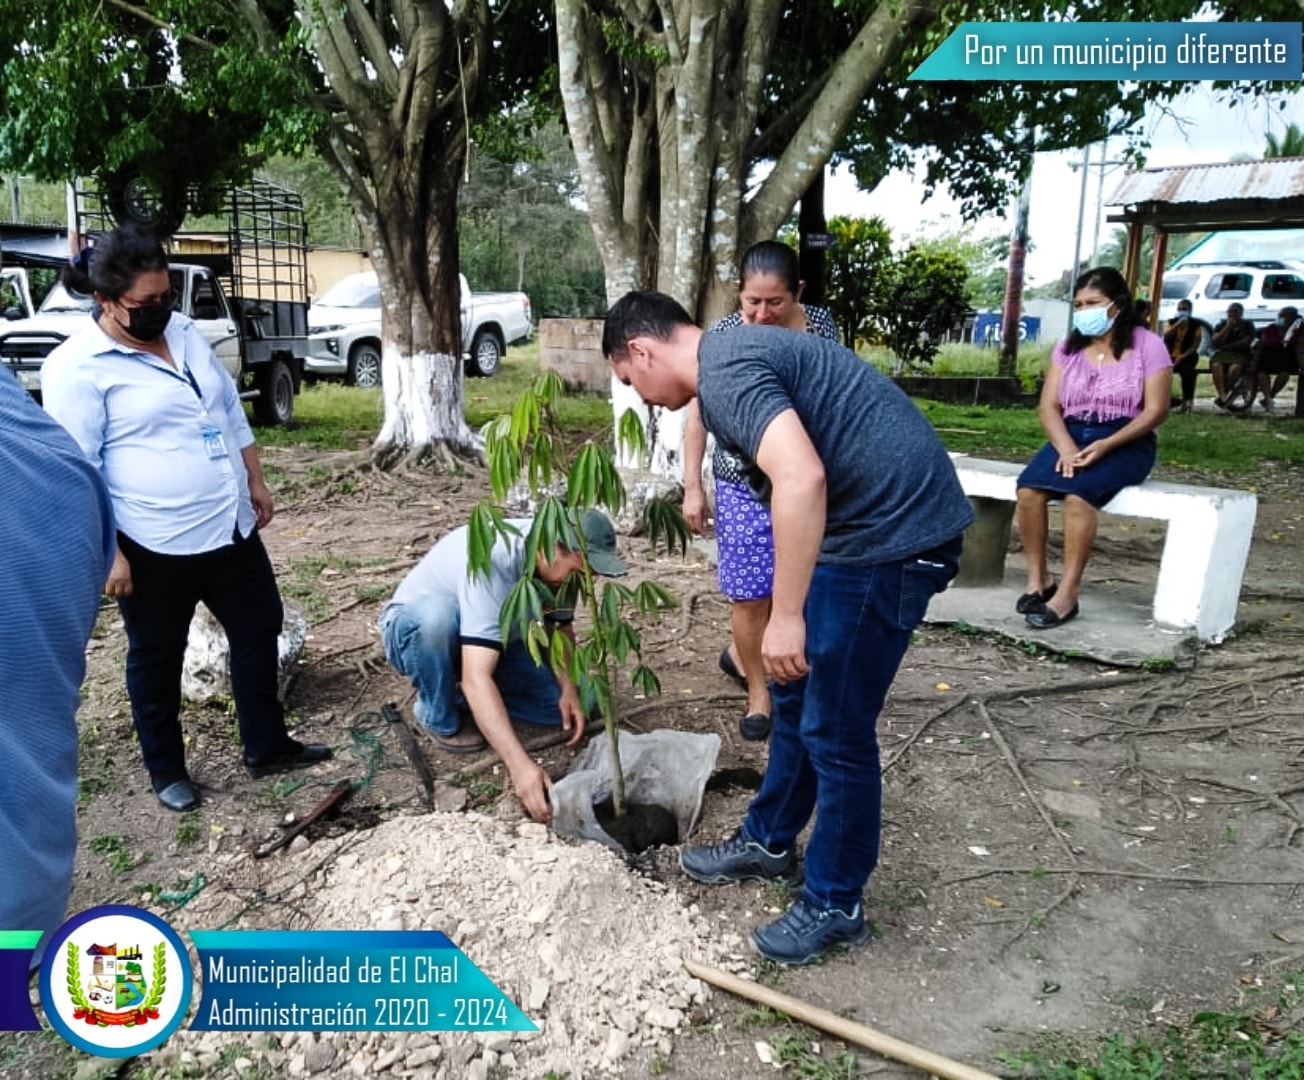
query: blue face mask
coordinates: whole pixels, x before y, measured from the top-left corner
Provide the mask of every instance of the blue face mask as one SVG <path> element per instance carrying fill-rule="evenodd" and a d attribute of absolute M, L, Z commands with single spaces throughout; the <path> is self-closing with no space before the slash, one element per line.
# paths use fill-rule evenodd
<path fill-rule="evenodd" d="M 1284 329 L 1287 325 L 1287 319 L 1284 317 L 1278 316 L 1275 321 L 1277 326 Z"/>
<path fill-rule="evenodd" d="M 1072 313 L 1073 329 L 1086 338 L 1095 338 L 1103 335 L 1111 329 L 1115 319 L 1108 315 L 1108 305 L 1076 310 Z"/>
<path fill-rule="evenodd" d="M 1190 312 L 1183 310 L 1178 310 L 1175 317 L 1177 321 L 1183 321 L 1189 319 L 1190 316 Z"/>

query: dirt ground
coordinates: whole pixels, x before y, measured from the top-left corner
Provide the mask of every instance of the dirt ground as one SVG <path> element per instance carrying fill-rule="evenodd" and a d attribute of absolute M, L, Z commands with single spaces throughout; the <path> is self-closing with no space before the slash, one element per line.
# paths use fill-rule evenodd
<path fill-rule="evenodd" d="M 1235 1003 L 1248 986 L 1304 967 L 1304 636 L 1304 475 L 1266 466 L 1254 482 L 1262 500 L 1243 596 L 1244 632 L 1181 671 L 1122 670 L 1043 654 L 1030 645 L 923 626 L 903 666 L 880 724 L 885 774 L 885 845 L 865 901 L 875 932 L 873 943 L 803 971 L 755 966 L 758 980 L 909 1042 L 1008 1076 L 998 1053 L 1036 1046 L 1051 1052 L 1096 1033 L 1142 1031 Z M 301 845 L 403 815 L 420 829 L 430 796 L 397 730 L 378 711 L 386 701 L 410 709 L 409 687 L 383 663 L 374 624 L 380 606 L 409 567 L 482 496 L 483 477 L 380 476 L 357 467 L 357 457 L 272 448 L 265 453 L 280 509 L 266 536 L 285 596 L 308 614 L 312 631 L 288 700 L 299 737 L 336 746 L 333 763 L 286 779 L 253 781 L 242 771 L 232 715 L 213 705 L 186 711 L 189 763 L 206 799 L 198 813 L 179 817 L 160 808 L 140 767 L 122 678 L 124 640 L 116 610 L 106 607 L 93 642 L 83 709 L 81 847 L 70 911 L 112 902 L 138 903 L 165 912 L 179 928 L 213 928 L 241 914 L 269 927 L 295 922 L 278 856 L 255 860 L 246 853 L 278 838 L 289 813 L 302 817 L 344 777 L 364 784 L 335 820 L 315 826 Z M 682 606 L 644 636 L 666 692 L 654 703 L 626 701 L 630 728 L 677 727 L 721 735 L 720 769 L 763 770 L 765 750 L 736 734 L 743 697 L 716 669 L 729 615 L 705 563 L 649 559 L 641 540 L 621 539 L 636 571 L 672 585 Z M 755 1045 L 790 1032 L 719 992 L 676 1037 L 670 1055 L 628 1065 L 628 1074 L 692 1078 L 768 1076 Z M 780 910 L 784 897 L 761 886 L 703 887 L 683 878 L 669 849 L 639 859 L 630 872 L 654 875 L 739 936 Z M 491 758 L 451 758 L 421 739 L 438 807 L 521 818 Z M 745 782 L 708 791 L 698 838 L 711 842 L 735 828 L 750 796 Z M 77 1060 L 0 1038 L 4 1075 L 44 1077 L 75 1068 Z M 1127 572 L 1127 559 L 1156 557 L 1111 540 L 1108 523 L 1092 576 Z M 858 1050 L 853 1075 L 920 1075 Z M 555 777 L 564 774 L 573 753 L 553 744 L 538 753 Z M 824 1062 L 848 1048 L 816 1035 Z M 205 1075 L 238 1075 L 226 1061 Z"/>

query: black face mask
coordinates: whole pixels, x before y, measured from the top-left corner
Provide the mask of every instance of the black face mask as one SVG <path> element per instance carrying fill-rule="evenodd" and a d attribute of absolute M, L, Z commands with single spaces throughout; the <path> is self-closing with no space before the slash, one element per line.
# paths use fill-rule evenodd
<path fill-rule="evenodd" d="M 129 314 L 129 321 L 124 328 L 131 337 L 141 342 L 153 342 L 160 338 L 169 322 L 173 310 L 171 304 L 152 304 L 127 309 Z"/>

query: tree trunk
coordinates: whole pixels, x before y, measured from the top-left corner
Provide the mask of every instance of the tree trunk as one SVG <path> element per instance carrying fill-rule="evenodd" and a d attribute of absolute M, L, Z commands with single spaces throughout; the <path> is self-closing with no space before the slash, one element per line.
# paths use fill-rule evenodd
<path fill-rule="evenodd" d="M 309 5 L 301 16 L 312 35 L 316 57 L 339 103 L 319 147 L 342 181 L 366 229 L 381 287 L 384 421 L 372 451 L 378 465 L 452 463 L 457 457 L 478 456 L 481 447 L 463 417 L 457 202 L 469 135 L 490 51 L 488 0 L 466 0 L 450 5 L 402 1 L 393 5 L 346 4 L 339 9 Z"/>
<path fill-rule="evenodd" d="M 390 468 L 397 464 L 420 465 L 435 463 L 450 467 L 457 458 L 478 457 L 483 445 L 464 422 L 463 371 L 460 316 L 439 318 L 436 313 L 460 313 L 461 298 L 458 265 L 456 189 L 450 195 L 440 192 L 441 182 L 448 183 L 445 167 L 437 167 L 422 186 L 428 192 L 422 228 L 410 231 L 384 224 L 405 220 L 402 214 L 386 215 L 378 197 L 378 248 L 373 255 L 381 283 L 382 317 L 382 387 L 385 418 L 372 450 L 379 468 Z"/>
<path fill-rule="evenodd" d="M 816 173 L 822 171 L 866 90 L 898 50 L 907 25 L 932 15 L 927 3 L 880 4 L 833 67 L 765 179 L 749 198 L 745 185 L 756 162 L 749 158 L 782 0 L 669 0 L 658 7 L 663 26 L 656 30 L 635 5 L 617 5 L 625 17 L 613 18 L 608 8 L 585 0 L 557 0 L 558 62 L 564 108 L 611 303 L 631 289 L 655 287 L 675 297 L 703 325 L 734 309 L 738 254 L 754 241 L 772 238 Z M 649 416 L 635 393 L 612 381 L 615 416 L 635 407 L 647 421 L 650 451 L 646 464 L 621 459 L 622 466 L 644 466 L 670 478 L 682 476 L 682 418 L 672 412 Z M 622 48 L 613 48 L 612 36 L 623 36 Z"/>

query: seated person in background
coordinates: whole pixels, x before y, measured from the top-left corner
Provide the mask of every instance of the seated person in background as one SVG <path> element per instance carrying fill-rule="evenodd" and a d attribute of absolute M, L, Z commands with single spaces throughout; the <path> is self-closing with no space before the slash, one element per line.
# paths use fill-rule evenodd
<path fill-rule="evenodd" d="M 490 576 L 471 579 L 468 569 L 468 527 L 461 526 L 442 538 L 406 576 L 378 618 L 383 648 L 388 661 L 412 682 L 417 693 L 413 715 L 441 748 L 456 754 L 484 750 L 487 740 L 506 765 L 517 797 L 535 821 L 549 822 L 548 775 L 526 752 L 512 726 L 512 720 L 573 730 L 569 745 L 574 746 L 584 734 L 585 716 L 575 684 L 534 661 L 524 641 L 514 637 L 504 643 L 500 626 L 501 608 L 518 581 L 531 572 L 554 591 L 583 566 L 583 556 L 560 545 L 549 562 L 540 551 L 535 567 L 523 565 L 530 519 L 512 520 L 521 535 L 494 543 Z M 614 526 L 602 513 L 585 510 L 578 521 L 593 572 L 607 576 L 622 576 L 627 569 L 616 553 Z M 544 616 L 552 631 L 570 633 L 569 612 Z"/>
<path fill-rule="evenodd" d="M 1199 352 L 1207 332 L 1211 332 L 1205 323 L 1192 317 L 1192 305 L 1190 300 L 1184 299 L 1178 302 L 1176 315 L 1168 324 L 1163 336 L 1164 342 L 1173 361 L 1173 370 L 1180 378 L 1182 398 L 1179 412 L 1190 413 L 1194 405 Z"/>
<path fill-rule="evenodd" d="M 1027 590 L 1016 602 L 1016 610 L 1034 630 L 1054 628 L 1078 616 L 1080 587 L 1096 533 L 1098 511 L 1125 487 L 1143 482 L 1153 466 L 1158 452 L 1155 432 L 1169 413 L 1171 389 L 1171 359 L 1159 336 L 1135 323 L 1133 301 L 1124 278 L 1115 268 L 1097 267 L 1082 274 L 1075 283 L 1071 331 L 1066 340 L 1054 348 L 1039 404 L 1039 418 L 1048 439 L 1017 480 L 1017 520 L 1027 563 Z M 1063 501 L 1063 575 L 1057 583 L 1050 578 L 1047 563 L 1048 503 Z"/>
<path fill-rule="evenodd" d="M 1253 324 L 1243 318 L 1243 305 L 1233 302 L 1228 306 L 1226 319 L 1220 322 L 1213 332 L 1211 341 L 1214 352 L 1210 360 L 1210 369 L 1216 392 L 1215 405 L 1219 408 L 1225 408 L 1227 395 L 1239 374 L 1241 366 L 1249 355 L 1255 339 L 1255 330 Z"/>
<path fill-rule="evenodd" d="M 1275 396 L 1285 387 L 1291 376 L 1300 374 L 1300 349 L 1304 341 L 1304 321 L 1292 305 L 1281 309 L 1273 326 L 1265 328 L 1256 344 L 1258 351 L 1257 369 L 1261 407 L 1270 413 L 1273 409 Z"/>
<path fill-rule="evenodd" d="M 1149 300 L 1145 299 L 1136 299 L 1134 306 L 1135 316 L 1137 324 L 1146 328 L 1150 328 L 1152 306 Z"/>

